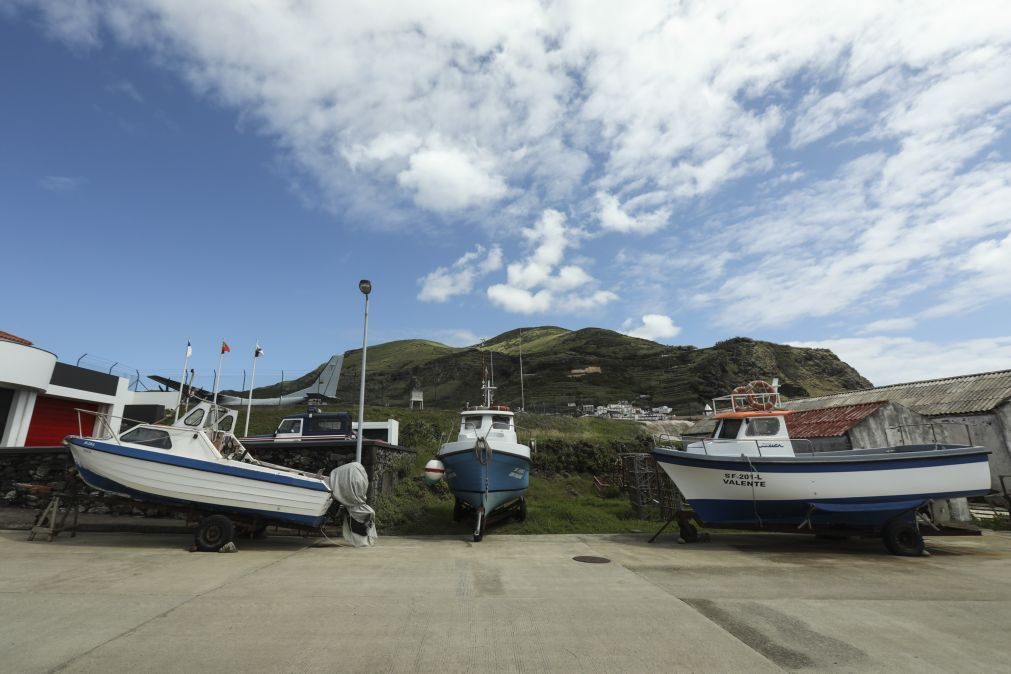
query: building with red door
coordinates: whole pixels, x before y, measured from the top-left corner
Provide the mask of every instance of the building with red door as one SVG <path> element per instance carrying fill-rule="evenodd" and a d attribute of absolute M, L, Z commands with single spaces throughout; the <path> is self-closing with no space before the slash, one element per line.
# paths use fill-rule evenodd
<path fill-rule="evenodd" d="M 148 392 L 129 391 L 129 381 L 124 378 L 59 362 L 56 355 L 35 346 L 28 340 L 0 331 L 0 447 L 43 446 L 58 446 L 66 435 L 82 433 L 89 434 L 93 431 L 95 416 L 87 412 L 106 414 L 116 417 L 131 416 L 125 412 L 133 405 L 156 403 L 165 404 L 166 400 L 153 398 Z"/>

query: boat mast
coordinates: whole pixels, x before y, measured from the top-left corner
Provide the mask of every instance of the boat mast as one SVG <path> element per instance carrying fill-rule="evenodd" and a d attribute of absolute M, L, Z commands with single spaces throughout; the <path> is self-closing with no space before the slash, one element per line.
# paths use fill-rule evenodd
<path fill-rule="evenodd" d="M 523 330 L 520 328 L 519 358 L 520 381 L 521 387 L 521 401 L 520 412 L 525 411 L 525 396 L 524 387 L 523 364 Z"/>
<path fill-rule="evenodd" d="M 484 395 L 485 402 L 484 400 L 485 407 L 491 407 L 493 398 L 493 392 L 496 388 L 493 384 L 493 353 L 491 354 L 492 360 L 492 371 L 491 373 L 483 355 L 482 359 L 483 373 L 482 388 Z"/>

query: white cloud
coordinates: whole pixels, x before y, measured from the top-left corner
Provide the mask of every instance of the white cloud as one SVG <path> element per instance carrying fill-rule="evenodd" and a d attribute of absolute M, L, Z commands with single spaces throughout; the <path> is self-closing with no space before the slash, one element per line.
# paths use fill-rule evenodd
<path fill-rule="evenodd" d="M 789 342 L 792 346 L 829 349 L 877 386 L 1006 369 L 1011 361 L 1011 337 L 979 338 L 948 342 L 936 342 L 922 341 L 907 337 L 879 337 L 851 338 L 798 342 Z"/>
<path fill-rule="evenodd" d="M 637 327 L 624 333 L 630 336 L 655 341 L 662 338 L 671 338 L 676 336 L 681 332 L 681 328 L 675 325 L 669 316 L 658 314 L 647 314 L 641 317 L 641 324 Z M 630 320 L 625 322 L 631 324 Z"/>
<path fill-rule="evenodd" d="M 634 217 L 623 210 L 617 198 L 605 192 L 598 192 L 597 197 L 600 210 L 599 217 L 601 225 L 604 229 L 619 232 L 632 232 L 642 234 L 649 234 L 661 229 L 666 225 L 671 213 L 670 208 L 664 208 Z"/>
<path fill-rule="evenodd" d="M 501 268 L 502 264 L 502 252 L 500 247 L 494 245 L 489 251 L 479 244 L 475 250 L 464 255 L 448 267 L 439 267 L 418 281 L 422 288 L 417 297 L 422 301 L 445 302 L 452 296 L 471 293 L 475 280 Z"/>
<path fill-rule="evenodd" d="M 492 303 L 514 313 L 531 314 L 551 311 L 570 312 L 583 312 L 598 308 L 616 300 L 618 296 L 613 291 L 596 289 L 596 280 L 578 265 L 566 265 L 556 269 L 563 261 L 566 249 L 575 244 L 582 232 L 567 226 L 565 215 L 548 208 L 534 226 L 523 230 L 523 235 L 532 251 L 524 261 L 511 263 L 507 266 L 507 281 L 488 288 L 487 294 Z"/>
<path fill-rule="evenodd" d="M 86 182 L 85 178 L 72 176 L 45 176 L 39 180 L 39 186 L 48 191 L 55 192 L 69 192 L 76 191 Z"/>
<path fill-rule="evenodd" d="M 397 175 L 400 185 L 415 191 L 414 201 L 419 207 L 438 212 L 456 211 L 487 202 L 494 202 L 506 194 L 506 186 L 502 177 L 494 173 L 492 167 L 462 151 L 450 148 L 420 150 L 409 158 L 409 168 Z"/>
<path fill-rule="evenodd" d="M 870 323 L 859 331 L 863 334 L 870 334 L 882 332 L 898 332 L 910 330 L 917 325 L 917 319 L 910 317 L 900 317 L 898 318 L 893 318 L 877 320 Z"/>
<path fill-rule="evenodd" d="M 432 332 L 432 339 L 450 346 L 459 347 L 474 345 L 480 342 L 480 337 L 470 330 L 465 328 L 459 328 L 455 329 L 445 329 Z"/>
<path fill-rule="evenodd" d="M 1011 105 L 1011 15 L 1004 2 L 820 3 L 544 3 L 534 0 L 488 3 L 269 3 L 181 3 L 168 0 L 20 0 L 3 11 L 30 13 L 75 49 L 118 43 L 177 73 L 198 95 L 235 112 L 246 129 L 268 136 L 345 226 L 407 227 L 432 213 L 461 232 L 484 226 L 501 242 L 525 236 L 532 254 L 508 265 L 506 281 L 487 290 L 492 302 L 511 311 L 540 312 L 604 307 L 617 297 L 588 272 L 591 263 L 564 258 L 581 234 L 571 225 L 525 225 L 547 212 L 564 212 L 573 224 L 599 223 L 604 238 L 636 233 L 662 265 L 647 272 L 673 279 L 688 266 L 694 273 L 673 280 L 674 289 L 712 307 L 718 323 L 738 331 L 802 321 L 846 321 L 887 331 L 889 316 L 955 315 L 1006 300 L 1004 266 L 986 266 L 987 255 L 1004 255 L 1011 227 L 1011 167 L 1006 154 Z M 461 284 L 452 266 L 424 283 L 433 300 Z M 913 296 L 937 305 L 925 315 L 901 305 Z M 726 188 L 758 184 L 758 199 Z M 669 244 L 659 245 L 659 232 L 679 225 Z"/>

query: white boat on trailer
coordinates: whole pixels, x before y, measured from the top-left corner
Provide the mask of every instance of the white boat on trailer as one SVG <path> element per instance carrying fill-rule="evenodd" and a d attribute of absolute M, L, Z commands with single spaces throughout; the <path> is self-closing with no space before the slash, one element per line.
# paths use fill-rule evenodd
<path fill-rule="evenodd" d="M 185 508 L 201 515 L 194 542 L 199 550 L 217 550 L 233 539 L 236 523 L 255 532 L 272 523 L 307 529 L 319 529 L 345 504 L 357 517 L 345 522 L 354 532 L 356 545 L 364 538 L 374 540 L 374 518 L 364 500 L 368 481 L 361 463 L 341 465 L 327 477 L 254 459 L 232 432 L 237 417 L 234 411 L 203 401 L 172 425 L 139 424 L 121 433 L 114 430 L 106 415 L 97 415 L 99 432 L 95 437 L 69 436 L 63 441 L 69 447 L 82 480 L 95 489 L 145 502 Z"/>
<path fill-rule="evenodd" d="M 902 555 L 922 555 L 924 548 L 917 512 L 934 500 L 984 495 L 990 492 L 989 451 L 986 447 L 935 443 L 825 452 L 803 452 L 805 441 L 791 439 L 787 429 L 789 410 L 778 409 L 779 396 L 775 386 L 762 381 L 756 381 L 712 402 L 717 425 L 711 438 L 690 442 L 660 437 L 652 454 L 692 508 L 676 515 L 683 540 L 691 542 L 699 537 L 692 520 L 710 526 L 835 534 L 880 535 L 891 553 Z"/>

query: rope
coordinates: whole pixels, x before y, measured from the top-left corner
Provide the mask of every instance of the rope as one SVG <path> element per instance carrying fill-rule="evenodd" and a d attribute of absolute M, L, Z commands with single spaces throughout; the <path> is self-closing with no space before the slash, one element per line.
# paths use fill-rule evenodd
<path fill-rule="evenodd" d="M 757 499 L 755 489 L 755 479 L 751 479 L 751 489 L 752 493 L 754 514 L 760 528 L 765 526 L 759 514 L 757 506 Z M 742 453 L 742 457 L 746 460 L 752 472 L 753 472 L 756 477 L 758 473 L 750 459 L 747 455 Z"/>

